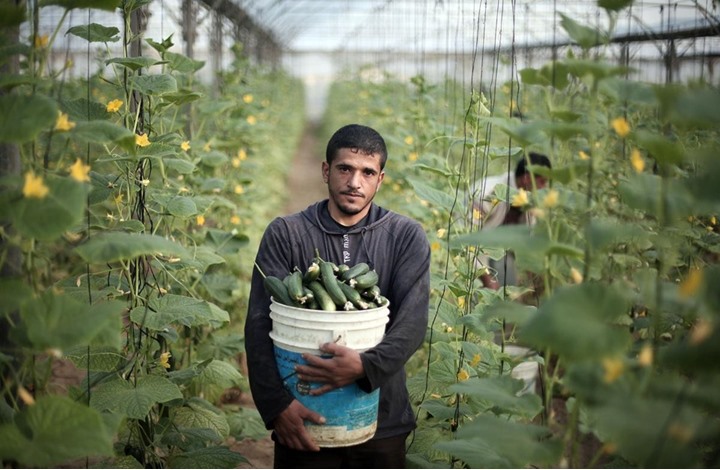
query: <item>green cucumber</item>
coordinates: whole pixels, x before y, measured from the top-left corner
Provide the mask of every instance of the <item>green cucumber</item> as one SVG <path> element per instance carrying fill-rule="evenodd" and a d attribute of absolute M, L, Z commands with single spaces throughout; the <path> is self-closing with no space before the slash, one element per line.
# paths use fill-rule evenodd
<path fill-rule="evenodd" d="M 347 281 L 363 274 L 367 273 L 371 269 L 367 263 L 362 262 L 357 264 L 348 270 L 344 272 L 341 276 L 343 280 Z"/>
<path fill-rule="evenodd" d="M 318 279 L 320 274 L 320 270 L 318 262 L 313 261 L 308 267 L 306 271 L 303 276 L 303 283 L 308 284 L 308 283 Z"/>
<path fill-rule="evenodd" d="M 375 285 L 372 286 L 362 291 L 361 294 L 363 297 L 369 300 L 376 301 L 381 294 L 379 286 Z"/>
<path fill-rule="evenodd" d="M 338 266 L 337 273 L 341 275 L 350 269 L 350 267 L 346 264 L 341 264 L 339 265 Z"/>
<path fill-rule="evenodd" d="M 355 289 L 362 290 L 367 289 L 377 284 L 379 279 L 377 272 L 375 270 L 371 270 L 366 273 L 359 276 L 353 279 L 354 283 L 352 281 L 351 284 Z"/>
<path fill-rule="evenodd" d="M 333 268 L 335 264 L 324 261 L 320 263 L 320 267 L 322 284 L 334 303 L 338 306 L 343 307 L 347 301 L 347 299 L 340 288 Z"/>
<path fill-rule="evenodd" d="M 345 295 L 348 301 L 350 301 L 353 305 L 359 309 L 363 310 L 368 308 L 367 302 L 363 299 L 358 291 L 343 282 L 337 283 Z"/>
<path fill-rule="evenodd" d="M 282 280 L 277 277 L 273 276 L 267 276 L 263 279 L 263 283 L 266 290 L 276 302 L 286 305 L 290 306 L 294 305 L 289 295 L 286 287 Z"/>
<path fill-rule="evenodd" d="M 314 293 L 314 299 L 317 303 L 320 309 L 327 311 L 336 311 L 337 309 L 336 305 L 328 293 L 323 286 L 319 281 L 311 281 L 307 287 Z"/>
<path fill-rule="evenodd" d="M 302 276 L 301 272 L 296 270 L 288 275 L 286 284 L 289 296 L 292 300 L 299 301 L 302 303 L 300 299 L 304 296 L 303 285 L 302 280 Z"/>

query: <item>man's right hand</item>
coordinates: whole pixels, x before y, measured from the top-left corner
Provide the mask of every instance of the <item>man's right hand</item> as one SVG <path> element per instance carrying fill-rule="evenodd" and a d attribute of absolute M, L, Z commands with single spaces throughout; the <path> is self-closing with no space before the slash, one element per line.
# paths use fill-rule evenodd
<path fill-rule="evenodd" d="M 289 448 L 297 450 L 308 451 L 320 451 L 319 447 L 314 441 L 304 426 L 303 420 L 308 420 L 317 424 L 325 424 L 325 418 L 302 405 L 298 400 L 293 400 L 289 406 L 274 420 L 274 429 L 276 436 L 280 443 Z"/>

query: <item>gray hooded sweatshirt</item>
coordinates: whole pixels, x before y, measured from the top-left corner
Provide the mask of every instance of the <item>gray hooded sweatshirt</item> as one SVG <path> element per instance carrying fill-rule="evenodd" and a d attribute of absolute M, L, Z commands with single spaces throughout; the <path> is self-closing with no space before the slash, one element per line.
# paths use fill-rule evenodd
<path fill-rule="evenodd" d="M 342 227 L 331 219 L 327 208 L 328 200 L 313 204 L 299 213 L 274 219 L 266 229 L 260 244 L 253 273 L 245 331 L 245 344 L 251 390 L 256 406 L 268 430 L 272 429 L 274 420 L 293 400 L 291 393 L 284 388 L 275 360 L 272 341 L 269 335 L 273 325 L 269 315 L 270 297 L 264 288 L 257 266 L 266 274 L 282 279 L 297 266 L 304 271 L 312 262 L 318 248 L 321 259 L 351 266 L 364 261 L 378 272 L 380 291 L 390 300 L 390 313 L 385 335 L 380 344 L 362 353 L 361 358 L 366 376 L 356 382 L 367 393 L 380 387 L 378 427 L 374 440 L 405 434 L 415 428 L 415 418 L 409 402 L 404 365 L 422 343 L 426 333 L 429 304 L 429 281 L 430 249 L 425 232 L 416 221 L 373 204 L 367 217 L 353 228 Z"/>

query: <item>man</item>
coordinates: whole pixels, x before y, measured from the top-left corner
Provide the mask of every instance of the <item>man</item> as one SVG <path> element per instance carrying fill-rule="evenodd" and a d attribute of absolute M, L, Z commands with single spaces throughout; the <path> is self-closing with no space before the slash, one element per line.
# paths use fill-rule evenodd
<path fill-rule="evenodd" d="M 323 178 L 328 187 L 328 199 L 315 203 L 299 213 L 274 219 L 265 230 L 256 258 L 245 328 L 245 338 L 250 385 L 254 400 L 267 428 L 273 430 L 276 468 L 401 468 L 405 466 L 405 439 L 415 425 L 415 418 L 409 402 L 404 365 L 421 344 L 426 331 L 429 302 L 429 277 L 430 249 L 424 230 L 416 221 L 374 205 L 373 199 L 383 180 L 387 152 L 384 140 L 376 131 L 366 126 L 352 124 L 340 128 L 329 140 L 322 168 Z M 311 264 L 317 248 L 323 260 L 352 265 L 366 261 L 378 273 L 380 290 L 390 301 L 389 321 L 384 338 L 376 347 L 361 353 L 334 343 L 323 344 L 320 349 L 330 359 L 310 358 L 307 365 L 297 367 L 298 379 L 325 384 L 319 390 L 326 392 L 354 382 L 367 393 L 380 388 L 378 426 L 374 437 L 365 443 L 343 448 L 319 448 L 305 429 L 303 419 L 322 425 L 323 418 L 297 401 L 284 387 L 275 362 L 272 342 L 268 335 L 272 328 L 269 312 L 270 299 L 264 288 L 259 268 L 266 274 L 282 278 L 296 266 L 305 268 Z"/>
<path fill-rule="evenodd" d="M 482 231 L 503 225 L 522 224 L 533 225 L 535 221 L 531 214 L 520 207 L 513 206 L 511 202 L 498 200 L 494 195 L 499 184 L 506 184 L 511 190 L 515 189 L 529 192 L 542 189 L 546 186 L 547 180 L 544 176 L 531 174 L 527 165 L 540 166 L 551 168 L 549 157 L 538 153 L 532 152 L 519 160 L 514 171 L 475 182 L 471 190 L 474 211 L 478 212 Z M 485 255 L 478 256 L 478 261 L 485 272 L 479 276 L 484 286 L 497 290 L 503 285 L 515 285 L 517 281 L 514 256 L 510 251 L 506 256 L 499 260 L 493 260 Z"/>

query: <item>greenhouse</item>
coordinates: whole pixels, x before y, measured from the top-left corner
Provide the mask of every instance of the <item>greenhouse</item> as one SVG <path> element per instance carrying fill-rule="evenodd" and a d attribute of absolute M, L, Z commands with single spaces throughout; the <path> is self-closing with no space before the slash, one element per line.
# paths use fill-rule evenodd
<path fill-rule="evenodd" d="M 6 468 L 270 468 L 296 462 L 297 468 L 363 468 L 717 468 L 720 464 L 720 119 L 720 13 L 716 0 L 596 0 L 36 0 L 1 2 L 0 93 L 0 262 L 0 366 L 3 375 L 0 408 L 0 460 Z M 324 460 L 376 448 L 373 462 Z M 380 138 L 387 153 L 355 140 Z"/>

